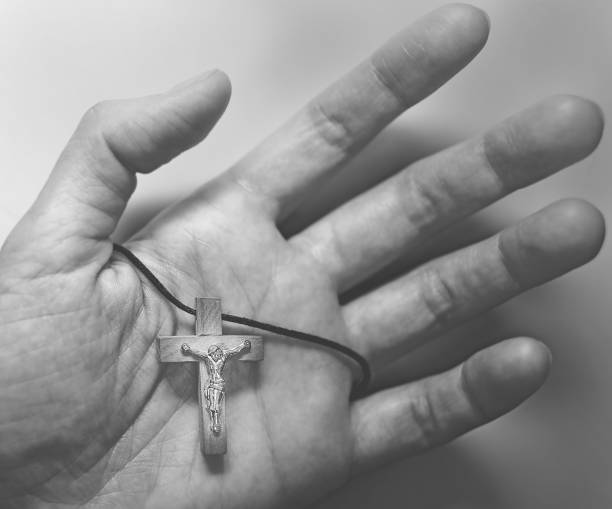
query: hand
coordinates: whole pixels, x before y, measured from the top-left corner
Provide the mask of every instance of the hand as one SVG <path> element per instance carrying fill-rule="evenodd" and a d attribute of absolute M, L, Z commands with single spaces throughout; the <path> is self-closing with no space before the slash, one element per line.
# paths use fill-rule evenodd
<path fill-rule="evenodd" d="M 37 200 L 6 241 L 0 256 L 0 493 L 6 508 L 57 504 L 115 507 L 294 507 L 318 499 L 350 478 L 391 460 L 423 452 L 509 411 L 539 387 L 548 370 L 549 352 L 540 342 L 525 338 L 510 339 L 487 348 L 446 373 L 379 391 L 349 404 L 353 374 L 350 365 L 332 353 L 286 338 L 267 337 L 266 356 L 257 377 L 238 371 L 228 393 L 229 451 L 222 468 L 202 457 L 199 447 L 198 406 L 193 366 L 159 364 L 155 343 L 157 335 L 191 334 L 194 319 L 166 302 L 123 257 L 113 255 L 110 237 L 136 184 L 136 173 L 149 173 L 204 138 L 225 108 L 231 88 L 222 72 L 211 72 L 158 96 L 99 104 L 86 114 Z M 401 112 L 431 93 L 474 57 L 487 40 L 487 18 L 476 8 L 458 5 L 441 8 L 394 37 L 370 58 L 313 101 L 234 167 L 160 215 L 127 244 L 180 299 L 188 303 L 196 296 L 222 297 L 225 311 L 329 337 L 366 354 L 375 372 L 440 334 L 527 289 L 558 276 L 588 261 L 599 251 L 604 229 L 600 213 L 587 203 L 572 200 L 556 203 L 492 238 L 437 259 L 342 306 L 337 297 L 390 262 L 467 215 L 588 155 L 597 145 L 603 125 L 599 109 L 584 99 L 563 96 L 547 99 L 473 139 L 419 161 L 287 239 L 277 229 L 304 199 Z"/>

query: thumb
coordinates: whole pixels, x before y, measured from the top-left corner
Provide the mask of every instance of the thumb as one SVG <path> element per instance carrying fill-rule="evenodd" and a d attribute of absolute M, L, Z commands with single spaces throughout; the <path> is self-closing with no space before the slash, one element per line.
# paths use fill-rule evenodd
<path fill-rule="evenodd" d="M 45 252 L 49 263 L 49 254 L 61 254 L 62 265 L 82 265 L 96 260 L 105 261 L 110 255 L 111 243 L 109 239 L 136 185 L 136 173 L 151 172 L 202 140 L 212 128 L 223 112 L 228 102 L 231 88 L 227 76 L 219 71 L 211 71 L 185 82 L 162 94 L 136 99 L 101 102 L 91 108 L 84 116 L 52 172 L 48 181 L 30 210 L 8 238 L 3 250 L 35 243 L 37 251 Z"/>

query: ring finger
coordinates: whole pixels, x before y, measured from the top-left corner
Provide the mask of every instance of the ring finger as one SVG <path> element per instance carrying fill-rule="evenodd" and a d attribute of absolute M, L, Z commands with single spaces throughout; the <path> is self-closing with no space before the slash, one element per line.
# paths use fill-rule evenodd
<path fill-rule="evenodd" d="M 440 258 L 345 305 L 343 310 L 351 344 L 369 358 L 374 368 L 378 368 L 418 347 L 428 339 L 456 326 L 460 323 L 498 305 L 524 291 L 559 276 L 588 261 L 597 253 L 603 240 L 604 222 L 600 212 L 590 204 L 579 200 L 565 200 L 554 204 L 489 239 Z"/>

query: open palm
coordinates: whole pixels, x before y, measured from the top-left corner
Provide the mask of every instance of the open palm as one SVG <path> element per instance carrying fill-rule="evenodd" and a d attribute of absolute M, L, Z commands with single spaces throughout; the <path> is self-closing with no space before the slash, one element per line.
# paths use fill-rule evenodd
<path fill-rule="evenodd" d="M 111 236 L 135 184 L 135 174 L 152 171 L 205 137 L 230 99 L 227 77 L 215 70 L 160 95 L 134 100 L 102 103 L 88 111 L 38 199 L 4 244 L 0 261 L 0 496 L 6 506 L 179 507 L 284 507 L 308 504 L 360 473 L 391 460 L 422 451 L 453 438 L 510 410 L 539 387 L 548 371 L 549 351 L 534 339 L 514 338 L 485 349 L 450 371 L 349 401 L 352 382 L 360 374 L 348 361 L 327 350 L 267 334 L 265 360 L 260 366 L 233 366 L 227 404 L 230 441 L 227 457 L 205 459 L 199 450 L 198 405 L 193 366 L 160 364 L 155 345 L 157 335 L 192 334 L 194 319 L 166 302 L 121 255 L 113 254 Z M 309 195 L 401 112 L 428 95 L 466 64 L 483 47 L 488 31 L 487 19 L 478 9 L 456 5 L 437 10 L 393 38 L 374 55 L 318 97 L 235 166 L 153 220 L 127 244 L 179 299 L 191 305 L 195 296 L 222 297 L 224 311 L 329 337 L 364 353 L 376 373 L 425 342 L 529 288 L 571 270 L 597 254 L 603 235 L 603 221 L 595 208 L 579 200 L 556 203 L 493 238 L 429 262 L 399 278 L 342 305 L 337 297 L 452 224 L 512 191 L 536 181 L 584 157 L 596 147 L 603 126 L 598 108 L 585 100 L 567 96 L 551 98 L 519 114 L 481 136 L 417 162 L 288 238 L 281 233 L 283 223 Z"/>

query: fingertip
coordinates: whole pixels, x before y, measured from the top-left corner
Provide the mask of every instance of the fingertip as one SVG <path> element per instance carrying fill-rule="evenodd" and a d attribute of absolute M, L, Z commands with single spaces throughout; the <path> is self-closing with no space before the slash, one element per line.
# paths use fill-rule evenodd
<path fill-rule="evenodd" d="M 230 98 L 232 90 L 231 82 L 228 75 L 224 72 L 218 69 L 212 69 L 201 74 L 174 87 L 171 92 L 175 94 L 186 94 L 184 95 L 196 94 L 201 97 L 205 97 L 207 101 L 202 101 L 202 104 L 215 105 L 221 109 L 224 110 Z"/>
<path fill-rule="evenodd" d="M 590 154 L 598 145 L 602 137 L 604 126 L 604 115 L 600 106 L 593 101 L 577 96 L 567 94 L 553 96 L 543 102 L 543 106 L 546 111 L 541 118 L 551 126 L 549 130 L 554 136 L 558 146 L 565 147 L 566 151 L 572 151 L 574 161 L 578 161 Z"/>
<path fill-rule="evenodd" d="M 507 340 L 479 352 L 467 361 L 464 367 L 464 377 L 476 404 L 482 411 L 488 419 L 493 419 L 511 410 L 529 397 L 542 386 L 549 372 L 552 358 L 550 351 L 544 344 L 531 338 L 521 337 Z"/>
<path fill-rule="evenodd" d="M 427 68 L 429 74 L 436 75 L 440 73 L 440 83 L 448 79 L 474 58 L 486 43 L 489 33 L 489 18 L 483 10 L 464 3 L 454 3 L 437 8 L 398 34 L 402 42 L 400 50 L 397 54 L 398 61 L 405 61 L 405 53 L 409 54 L 412 59 L 416 58 L 429 63 Z M 386 53 L 385 58 L 391 58 Z"/>
<path fill-rule="evenodd" d="M 232 84 L 230 79 L 228 75 L 223 71 L 219 69 L 214 69 L 211 73 L 209 79 L 215 86 L 219 92 L 226 98 L 226 102 L 229 101 L 232 91 Z"/>
<path fill-rule="evenodd" d="M 533 216 L 533 223 L 525 227 L 533 229 L 531 236 L 539 250 L 548 254 L 549 258 L 553 256 L 560 257 L 564 262 L 564 268 L 568 269 L 573 268 L 588 262 L 597 255 L 602 245 L 605 234 L 605 220 L 602 213 L 595 206 L 584 200 L 571 198 L 558 201 L 552 204 Z M 522 235 L 524 240 L 527 235 Z"/>
<path fill-rule="evenodd" d="M 548 375 L 552 362 L 552 352 L 544 343 L 528 337 L 517 337 L 505 341 L 501 343 L 498 355 L 500 355 L 500 365 L 497 371 L 496 376 L 505 383 L 514 381 L 518 378 L 522 379 L 530 387 L 536 389 L 542 385 Z"/>
<path fill-rule="evenodd" d="M 483 141 L 485 154 L 489 162 L 510 189 L 514 189 L 522 187 L 582 160 L 595 150 L 601 139 L 604 127 L 604 117 L 601 109 L 596 103 L 580 97 L 569 95 L 556 95 L 548 98 L 515 115 L 487 133 Z"/>
<path fill-rule="evenodd" d="M 605 236 L 605 219 L 601 211 L 589 202 L 582 199 L 571 198 L 558 201 L 549 206 L 548 210 L 557 217 L 556 228 L 550 233 L 567 239 L 567 252 L 572 254 L 572 263 L 580 265 L 591 260 L 600 252 Z"/>
<path fill-rule="evenodd" d="M 452 3 L 439 8 L 436 12 L 443 15 L 443 17 L 448 24 L 468 35 L 475 42 L 477 46 L 482 47 L 487 41 L 490 29 L 490 19 L 487 13 L 482 9 L 472 5 L 464 3 Z"/>
<path fill-rule="evenodd" d="M 499 237 L 499 248 L 503 256 L 506 267 L 517 281 L 531 287 L 559 276 L 592 260 L 600 251 L 605 235 L 605 221 L 601 212 L 594 206 L 584 200 L 576 199 L 566 199 L 554 203 L 527 218 L 516 226 L 503 231 Z"/>

